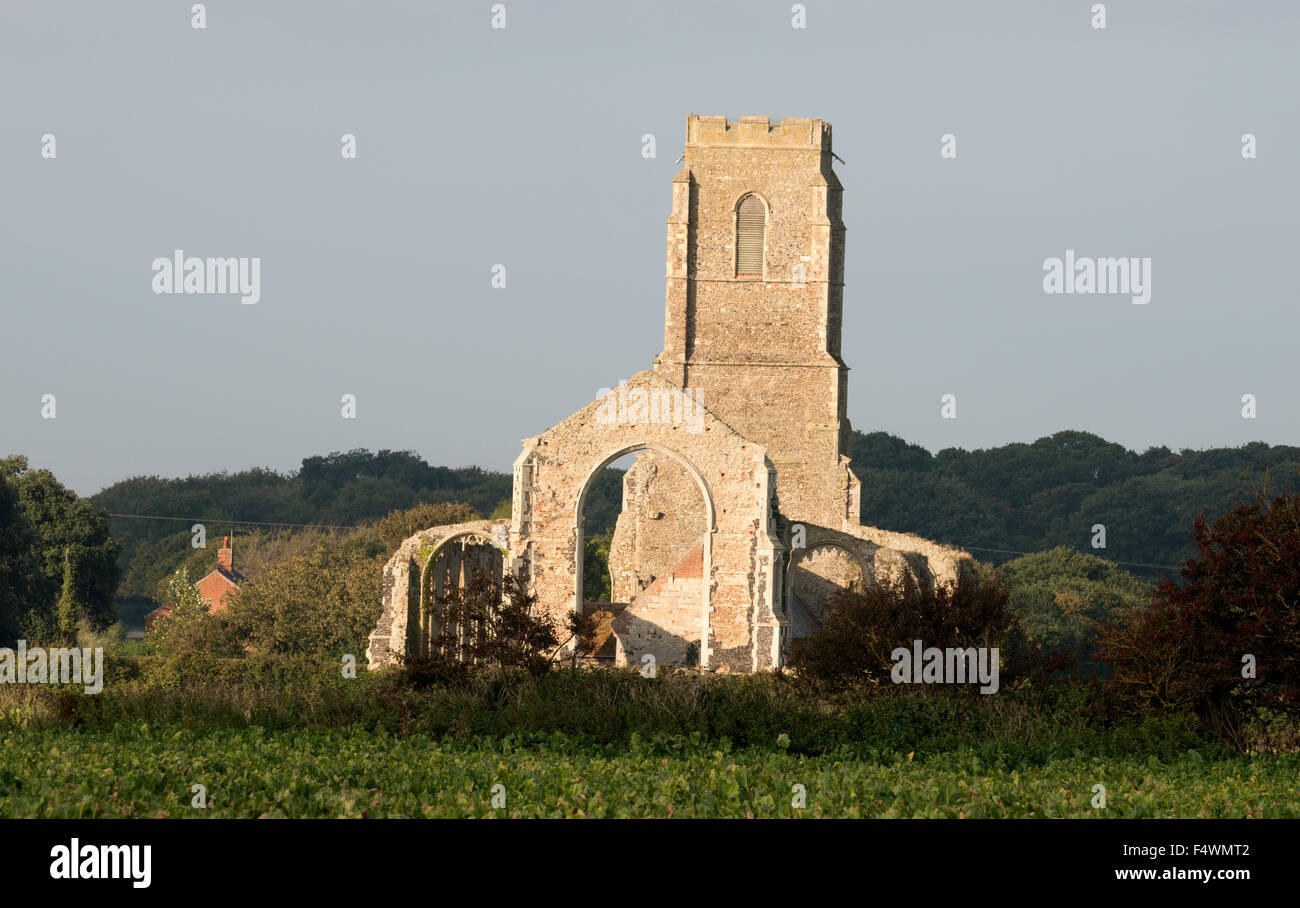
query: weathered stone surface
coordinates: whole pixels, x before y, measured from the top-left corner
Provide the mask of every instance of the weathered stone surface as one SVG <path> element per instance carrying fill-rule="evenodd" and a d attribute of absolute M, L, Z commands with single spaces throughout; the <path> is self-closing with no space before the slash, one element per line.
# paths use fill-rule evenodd
<path fill-rule="evenodd" d="M 705 506 L 697 485 L 686 469 L 671 457 L 656 457 L 652 451 L 644 451 L 624 476 L 623 509 L 618 518 L 611 545 L 610 562 L 613 602 L 630 602 L 656 579 L 672 569 L 700 541 L 705 528 Z"/>
<path fill-rule="evenodd" d="M 770 564 L 781 544 L 774 534 L 771 503 L 773 467 L 763 447 L 742 437 L 707 411 L 699 414 L 698 432 L 687 426 L 664 421 L 627 423 L 609 417 L 609 397 L 674 387 L 650 370 L 631 377 L 624 389 L 591 404 L 547 432 L 526 441 L 515 467 L 516 485 L 510 551 L 527 554 L 529 582 L 541 605 L 559 615 L 582 606 L 581 577 L 577 555 L 582 551 L 582 502 L 597 473 L 625 454 L 648 450 L 658 459 L 670 459 L 696 486 L 690 497 L 704 503 L 698 534 L 702 539 L 702 577 L 692 630 L 680 626 L 688 620 L 681 603 L 672 617 L 673 627 L 641 628 L 640 637 L 674 639 L 673 649 L 685 653 L 694 637 L 698 642 L 701 663 L 705 665 L 713 648 L 752 650 L 755 627 L 778 621 L 771 608 L 776 594 L 772 572 L 755 566 L 760 555 Z M 653 620 L 631 606 L 619 619 L 625 622 Z M 749 664 L 759 659 L 766 668 L 776 656 L 750 653 Z"/>
<path fill-rule="evenodd" d="M 584 605 L 581 564 L 584 497 L 598 471 L 630 452 L 639 456 L 625 478 L 623 507 L 611 546 L 612 603 L 601 605 L 617 662 L 636 665 L 648 653 L 660 664 L 698 665 L 716 671 L 755 671 L 781 665 L 793 634 L 809 632 L 825 620 L 833 597 L 842 587 L 905 580 L 919 585 L 965 583 L 974 576 L 968 554 L 914 536 L 875 529 L 859 523 L 860 487 L 847 458 L 847 367 L 841 358 L 845 232 L 841 214 L 842 187 L 832 168 L 830 124 L 814 119 L 689 117 L 684 167 L 674 180 L 667 233 L 665 345 L 651 369 L 524 444 L 514 467 L 513 511 L 506 541 L 494 521 L 431 529 L 406 541 L 384 570 L 384 611 L 367 651 L 372 667 L 386 664 L 411 644 L 411 601 L 418 602 L 435 544 L 467 533 L 496 534 L 503 566 L 526 582 L 542 607 L 561 619 Z M 748 197 L 761 200 L 761 273 L 738 273 L 738 211 Z M 744 227 L 751 250 L 759 227 L 756 214 Z"/>

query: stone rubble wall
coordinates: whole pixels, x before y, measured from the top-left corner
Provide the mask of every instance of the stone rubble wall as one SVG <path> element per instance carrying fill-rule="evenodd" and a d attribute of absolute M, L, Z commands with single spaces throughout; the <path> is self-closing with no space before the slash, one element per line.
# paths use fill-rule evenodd
<path fill-rule="evenodd" d="M 705 505 L 697 484 L 682 465 L 672 458 L 646 451 L 637 455 L 636 461 L 624 476 L 623 508 L 618 517 L 610 548 L 609 567 L 612 579 L 612 601 L 629 603 L 657 578 L 669 572 L 699 540 L 706 527 Z"/>
<path fill-rule="evenodd" d="M 707 666 L 715 658 L 737 670 L 750 670 L 754 661 L 754 642 L 757 626 L 780 623 L 773 611 L 775 553 L 781 545 L 772 528 L 771 485 L 774 470 L 763 447 L 738 435 L 732 428 L 705 410 L 694 427 L 665 421 L 628 423 L 610 408 L 612 392 L 546 432 L 525 442 L 525 452 L 516 463 L 517 475 L 527 475 L 530 488 L 517 491 L 516 499 L 529 505 L 513 517 L 511 552 L 528 563 L 528 579 L 540 605 L 562 618 L 575 607 L 575 557 L 578 541 L 578 502 L 597 470 L 623 454 L 649 448 L 657 458 L 673 458 L 690 477 L 713 522 L 704 542 L 704 578 L 697 624 L 702 662 Z M 675 387 L 649 370 L 631 377 L 625 393 Z M 766 666 L 772 657 L 766 656 L 760 660 Z"/>

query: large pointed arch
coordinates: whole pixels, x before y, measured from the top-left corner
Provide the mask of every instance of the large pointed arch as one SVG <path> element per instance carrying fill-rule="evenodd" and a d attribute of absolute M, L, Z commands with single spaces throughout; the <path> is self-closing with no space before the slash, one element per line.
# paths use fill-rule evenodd
<path fill-rule="evenodd" d="M 699 660 L 700 667 L 708 667 L 709 649 L 710 578 L 712 561 L 712 539 L 716 524 L 716 512 L 713 494 L 700 469 L 686 457 L 669 447 L 652 442 L 642 441 L 623 445 L 609 452 L 589 471 L 577 497 L 573 516 L 574 536 L 574 551 L 573 560 L 574 588 L 571 608 L 573 614 L 580 614 L 583 604 L 584 510 L 589 491 L 602 470 L 621 457 L 642 452 L 650 452 L 667 456 L 680 465 L 698 486 L 704 504 L 705 522 L 703 537 L 703 577 L 700 619 L 701 636 Z"/>

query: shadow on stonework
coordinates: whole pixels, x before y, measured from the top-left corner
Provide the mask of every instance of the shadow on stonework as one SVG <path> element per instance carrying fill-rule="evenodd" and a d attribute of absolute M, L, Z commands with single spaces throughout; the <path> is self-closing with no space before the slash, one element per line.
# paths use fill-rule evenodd
<path fill-rule="evenodd" d="M 661 666 L 695 667 L 699 665 L 700 649 L 700 638 L 698 633 L 692 635 L 680 632 L 674 632 L 625 608 L 612 623 L 613 655 L 613 664 L 617 666 L 628 666 L 639 668 L 645 664 L 644 658 L 647 654 L 653 656 L 656 665 Z"/>

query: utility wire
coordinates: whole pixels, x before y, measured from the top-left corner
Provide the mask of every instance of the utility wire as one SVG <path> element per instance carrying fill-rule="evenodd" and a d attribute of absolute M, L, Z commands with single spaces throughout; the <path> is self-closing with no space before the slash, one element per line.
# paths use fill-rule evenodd
<path fill-rule="evenodd" d="M 182 521 L 195 523 L 228 524 L 246 526 L 261 526 L 303 528 L 340 529 L 360 529 L 362 526 L 318 523 L 307 524 L 263 522 L 257 521 L 238 520 L 225 518 L 198 518 L 152 515 L 128 514 L 111 513 L 107 514 L 111 518 L 126 518 Z"/>
<path fill-rule="evenodd" d="M 282 523 L 223 519 L 178 517 L 154 515 L 124 514 L 109 513 L 109 518 L 154 519 L 219 524 L 236 524 L 244 526 L 261 526 L 299 528 L 345 529 L 361 529 L 358 525 L 310 524 Z M 1122 561 L 1100 558 L 1109 563 L 1124 566 L 1176 571 L 1181 570 L 1181 566 L 1176 565 L 1156 564 Z M 1002 549 L 997 548 L 957 545 L 956 548 L 972 551 L 979 551 L 1022 556 L 1042 553 Z"/>
<path fill-rule="evenodd" d="M 1094 556 L 1109 563 L 1118 565 L 1140 567 L 1153 569 L 1182 570 L 1181 566 L 1120 561 Z M 973 551 L 980 551 L 1019 555 L 1027 555 L 1039 554 L 1043 552 L 1027 552 L 993 548 L 958 545 L 957 548 Z"/>

